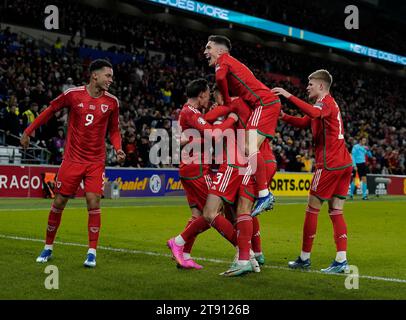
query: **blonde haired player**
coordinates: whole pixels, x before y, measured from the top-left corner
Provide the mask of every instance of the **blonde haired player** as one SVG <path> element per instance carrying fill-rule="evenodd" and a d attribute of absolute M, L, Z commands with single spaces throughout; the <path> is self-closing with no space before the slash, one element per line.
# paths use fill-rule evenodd
<path fill-rule="evenodd" d="M 301 254 L 296 260 L 288 263 L 290 268 L 301 268 L 306 269 L 311 267 L 310 255 L 314 238 L 316 234 L 318 215 L 324 201 L 328 201 L 329 209 L 328 211 L 333 225 L 335 242 L 337 251 L 335 259 L 329 267 L 320 271 L 328 273 L 340 273 L 345 271 L 348 267 L 346 255 L 347 243 L 347 229 L 343 214 L 344 204 L 352 174 L 352 161 L 351 156 L 346 147 L 344 136 L 344 128 L 339 106 L 329 92 L 333 80 L 331 74 L 325 69 L 315 71 L 308 76 L 309 82 L 307 87 L 308 99 L 314 101 L 313 105 L 309 104 L 294 96 L 282 88 L 271 89 L 275 94 L 283 96 L 296 105 L 305 115 L 304 117 L 295 117 L 282 113 L 281 120 L 300 128 L 311 127 L 314 142 L 316 158 L 316 170 L 311 185 L 303 231 L 303 241 Z"/>

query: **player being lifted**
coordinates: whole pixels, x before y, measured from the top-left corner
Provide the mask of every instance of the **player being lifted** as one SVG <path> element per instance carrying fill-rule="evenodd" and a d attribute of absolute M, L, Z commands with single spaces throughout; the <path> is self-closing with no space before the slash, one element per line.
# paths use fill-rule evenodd
<path fill-rule="evenodd" d="M 266 166 L 260 147 L 266 138 L 272 138 L 275 132 L 281 107 L 280 100 L 272 91 L 256 78 L 249 68 L 239 61 L 230 55 L 231 43 L 227 37 L 219 35 L 212 35 L 208 39 L 205 49 L 204 54 L 210 66 L 215 67 L 216 81 L 218 87 L 224 98 L 225 104 L 229 105 L 231 101 L 230 96 L 237 96 L 244 100 L 253 111 L 247 126 L 245 152 L 254 175 L 259 192 L 259 197 L 251 214 L 253 217 L 259 214 L 264 210 L 268 210 L 272 208 L 274 200 L 273 196 L 269 191 L 266 176 Z"/>
<path fill-rule="evenodd" d="M 301 128 L 311 127 L 315 149 L 316 161 L 316 170 L 312 180 L 304 224 L 302 250 L 300 256 L 294 261 L 289 262 L 289 268 L 310 268 L 310 255 L 314 238 L 316 234 L 318 215 L 324 201 L 328 201 L 329 207 L 329 215 L 333 225 L 335 242 L 337 251 L 335 260 L 329 267 L 320 271 L 328 273 L 340 273 L 345 271 L 348 266 L 346 255 L 347 245 L 347 229 L 343 214 L 343 208 L 352 174 L 352 160 L 345 143 L 343 125 L 339 107 L 329 92 L 333 79 L 328 70 L 318 70 L 309 75 L 309 82 L 307 88 L 309 99 L 316 102 L 313 106 L 294 96 L 282 88 L 273 88 L 273 92 L 288 99 L 298 107 L 305 115 L 304 117 L 295 117 L 282 113 L 281 119 L 294 126 Z"/>
<path fill-rule="evenodd" d="M 121 139 L 119 127 L 119 102 L 115 96 L 107 92 L 113 80 L 113 71 L 112 66 L 108 61 L 100 59 L 92 62 L 89 67 L 90 81 L 88 85 L 68 89 L 51 102 L 49 107 L 25 130 L 21 139 L 22 146 L 26 148 L 29 144 L 30 136 L 34 130 L 44 124 L 52 117 L 54 113 L 63 108 L 69 108 L 69 115 L 66 146 L 63 161 L 58 171 L 56 185 L 56 195 L 50 210 L 46 234 L 45 246 L 36 262 L 46 263 L 52 256 L 54 240 L 61 220 L 62 213 L 70 197 L 75 195 L 80 184 L 83 179 L 88 213 L 88 227 L 89 247 L 86 260 L 83 264 L 87 267 L 96 267 L 96 251 L 101 223 L 100 197 L 103 193 L 105 172 L 105 138 L 107 130 L 109 131 L 110 139 L 117 153 L 117 162 L 124 162 L 125 154 L 121 148 Z"/>

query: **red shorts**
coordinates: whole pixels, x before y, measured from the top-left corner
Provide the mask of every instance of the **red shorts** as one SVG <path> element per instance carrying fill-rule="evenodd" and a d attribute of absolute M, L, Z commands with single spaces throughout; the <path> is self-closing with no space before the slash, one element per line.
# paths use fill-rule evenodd
<path fill-rule="evenodd" d="M 82 181 L 84 182 L 84 191 L 94 193 L 101 195 L 103 194 L 105 179 L 105 167 L 104 163 L 80 163 L 63 160 L 62 164 L 58 171 L 56 179 L 56 193 L 66 196 L 74 196 L 76 193 L 79 186 Z"/>
<path fill-rule="evenodd" d="M 257 186 L 254 180 L 253 175 L 246 175 L 243 179 L 241 184 L 239 188 L 239 195 L 240 197 L 244 197 L 251 201 L 251 202 L 255 202 L 256 198 L 257 198 L 258 192 Z M 266 162 L 266 171 L 268 184 L 270 187 L 270 184 L 275 174 L 277 169 L 277 165 L 276 161 L 271 161 L 273 162 Z"/>
<path fill-rule="evenodd" d="M 195 179 L 190 180 L 182 178 L 181 179 L 182 184 L 185 191 L 188 202 L 190 208 L 196 208 L 202 212 L 205 205 L 207 199 L 208 191 L 211 185 L 211 178 L 209 174 L 207 174 Z"/>
<path fill-rule="evenodd" d="M 316 169 L 311 184 L 310 190 L 310 194 L 315 196 L 323 200 L 329 200 L 334 196 L 345 199 L 348 192 L 349 185 L 350 185 L 353 167 L 351 166 L 344 169 L 336 170 Z"/>
<path fill-rule="evenodd" d="M 281 106 L 280 100 L 277 100 L 266 106 L 259 105 L 252 113 L 248 121 L 247 130 L 256 129 L 258 133 L 266 137 L 271 138 L 275 135 L 275 131 L 277 126 L 278 120 L 280 114 Z"/>
<path fill-rule="evenodd" d="M 212 179 L 213 183 L 209 191 L 209 194 L 213 194 L 218 196 L 222 198 L 226 203 L 234 204 L 236 197 L 238 193 L 239 187 L 244 176 L 240 172 L 239 168 L 232 167 L 227 164 L 222 164 L 219 169 L 218 172 L 213 174 Z"/>

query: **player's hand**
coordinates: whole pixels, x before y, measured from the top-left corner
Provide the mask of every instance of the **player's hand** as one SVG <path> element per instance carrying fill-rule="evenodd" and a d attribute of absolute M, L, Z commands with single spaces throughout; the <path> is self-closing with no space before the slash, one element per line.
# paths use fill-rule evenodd
<path fill-rule="evenodd" d="M 21 138 L 20 139 L 20 143 L 24 149 L 28 148 L 30 141 L 30 137 L 24 132 Z"/>
<path fill-rule="evenodd" d="M 230 118 L 234 119 L 235 123 L 236 122 L 238 121 L 238 117 L 236 113 L 232 112 L 231 111 L 228 115 L 228 118 Z"/>
<path fill-rule="evenodd" d="M 276 87 L 270 90 L 277 95 L 281 95 L 285 97 L 285 98 L 289 98 L 293 95 L 284 89 L 280 87 Z"/>
<path fill-rule="evenodd" d="M 120 150 L 117 150 L 117 162 L 120 164 L 124 162 L 126 157 L 126 155 L 122 149 L 118 149 Z"/>
<path fill-rule="evenodd" d="M 282 110 L 280 111 L 279 120 L 283 120 L 283 119 L 285 115 L 285 114 Z"/>
<path fill-rule="evenodd" d="M 188 143 L 189 143 L 189 138 L 182 132 L 180 136 L 180 146 L 182 146 L 182 147 Z"/>

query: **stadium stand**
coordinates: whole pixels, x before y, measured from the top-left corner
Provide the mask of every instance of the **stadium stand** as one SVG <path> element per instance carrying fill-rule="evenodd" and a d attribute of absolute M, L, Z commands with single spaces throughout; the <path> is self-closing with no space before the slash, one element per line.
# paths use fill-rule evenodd
<path fill-rule="evenodd" d="M 212 71 L 208 68 L 202 54 L 208 34 L 194 30 L 187 34 L 175 26 L 157 21 L 111 13 L 102 9 L 96 9 L 74 2 L 54 1 L 70 14 L 64 16 L 59 32 L 71 35 L 71 39 L 65 42 L 60 39 L 51 46 L 46 46 L 37 39 L 12 32 L 7 27 L 0 30 L 0 124 L 5 136 L 4 143 L 8 145 L 18 145 L 18 139 L 11 137 L 20 135 L 28 123 L 23 114 L 37 104 L 40 111 L 64 89 L 85 83 L 88 79 L 86 68 L 93 57 L 109 57 L 114 64 L 115 80 L 112 92 L 120 99 L 121 107 L 120 117 L 124 151 L 128 154 L 125 166 L 140 167 L 151 167 L 148 156 L 151 145 L 148 138 L 152 130 L 163 127 L 169 132 L 185 99 L 184 88 L 189 81 L 198 77 L 205 77 L 212 81 Z M 403 78 L 366 70 L 316 57 L 233 40 L 233 54 L 251 67 L 254 73 L 269 87 L 280 86 L 303 98 L 308 74 L 318 68 L 328 69 L 334 76 L 332 91 L 342 111 L 349 148 L 361 137 L 367 137 L 374 156 L 369 163 L 371 172 L 405 174 L 406 120 L 405 82 Z M 313 158 L 310 130 L 296 130 L 281 123 L 273 145 L 280 171 L 311 171 Z M 36 132 L 36 144 L 52 151 L 50 163 L 58 164 L 61 160 L 65 124 L 67 120 L 67 111 L 61 111 L 47 125 Z M 39 28 L 44 1 L 38 1 L 23 5 L 18 1 L 13 1 L 4 9 L 3 22 Z M 310 19 L 299 18 L 289 11 L 289 1 L 283 1 L 287 4 L 281 13 L 269 16 L 276 21 L 278 15 L 286 18 L 286 23 L 295 22 L 304 28 Z M 101 44 L 93 47 L 85 43 L 85 39 L 110 42 L 118 44 L 103 51 Z M 405 53 L 404 48 L 392 48 L 388 43 L 370 42 L 380 48 Z M 108 165 L 117 165 L 111 146 L 107 143 Z M 287 113 L 296 114 L 295 108 L 285 102 Z M 249 13 L 261 12 L 261 5 L 254 5 Z M 91 23 L 97 14 L 98 24 Z M 378 41 L 371 30 L 371 39 Z"/>

